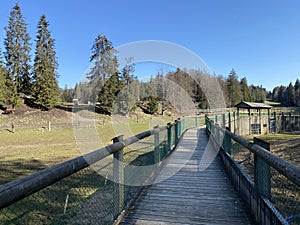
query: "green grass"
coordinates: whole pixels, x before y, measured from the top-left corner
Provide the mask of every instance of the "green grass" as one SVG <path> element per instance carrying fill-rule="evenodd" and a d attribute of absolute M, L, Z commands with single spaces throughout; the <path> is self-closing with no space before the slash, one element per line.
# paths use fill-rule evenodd
<path fill-rule="evenodd" d="M 50 132 L 42 128 L 36 129 L 16 129 L 14 133 L 4 130 L 0 132 L 0 184 L 8 182 L 12 180 L 20 178 L 56 164 L 78 156 L 82 154 L 78 149 L 75 138 L 73 128 L 54 129 Z M 86 172 L 89 169 L 85 169 L 33 195 L 5 209 L 0 214 L 0 223 L 7 221 L 8 224 L 19 224 L 25 221 L 26 224 L 35 224 L 39 223 L 50 224 L 61 224 L 60 222 L 65 220 L 69 222 L 72 221 L 72 216 L 66 219 L 63 214 L 64 203 L 67 195 L 69 195 L 69 199 L 68 212 L 72 214 L 72 210 L 77 210 L 80 205 L 88 204 L 89 200 L 93 196 L 98 195 L 103 197 L 107 195 L 107 190 L 101 193 L 103 188 L 111 188 L 111 182 L 104 186 L 105 178 L 92 171 Z M 124 138 L 128 137 L 146 130 L 151 129 L 155 122 L 159 121 L 161 126 L 165 122 L 160 119 L 148 117 L 144 117 L 137 122 L 135 118 L 130 118 L 128 122 L 130 128 L 130 132 L 126 132 L 126 126 L 122 125 L 125 129 Z M 117 136 L 108 117 L 104 117 L 97 120 L 105 120 L 105 124 L 97 125 L 96 129 L 90 129 L 98 134 L 100 141 L 105 145 L 112 143 L 111 138 Z M 134 152 L 124 157 L 129 160 L 135 160 L 139 155 L 145 153 L 141 152 Z M 107 203 L 111 199 L 105 199 L 105 202 L 101 203 L 105 208 Z M 113 192 L 109 189 L 109 193 Z"/>
<path fill-rule="evenodd" d="M 80 155 L 76 145 L 72 128 L 55 130 L 51 132 L 41 131 L 37 129 L 19 130 L 14 133 L 7 131 L 1 131 L 0 136 L 1 140 L 0 145 L 0 183 L 4 183 L 17 178 L 30 174 L 39 170 L 75 157 Z"/>
<path fill-rule="evenodd" d="M 76 143 L 73 128 L 54 129 L 50 132 L 43 128 L 36 129 L 16 129 L 14 133 L 7 130 L 0 131 L 0 184 L 28 175 L 42 169 L 81 155 L 85 151 L 80 151 Z M 122 128 L 121 131 L 125 138 L 127 138 L 138 133 L 151 129 L 156 122 L 160 122 L 160 125 L 164 125 L 171 120 L 154 119 L 150 117 L 144 117 L 137 122 L 135 118 L 130 118 L 128 127 L 123 124 L 119 125 L 115 125 L 115 127 Z M 120 135 L 117 128 L 115 131 L 109 118 L 105 116 L 99 120 L 105 119 L 106 120 L 104 125 L 99 125 L 91 132 L 95 132 L 99 139 L 102 143 L 102 147 L 112 143 L 111 139 L 117 135 Z M 83 142 L 84 144 L 85 137 L 83 137 Z M 89 140 L 87 136 L 85 140 Z"/>

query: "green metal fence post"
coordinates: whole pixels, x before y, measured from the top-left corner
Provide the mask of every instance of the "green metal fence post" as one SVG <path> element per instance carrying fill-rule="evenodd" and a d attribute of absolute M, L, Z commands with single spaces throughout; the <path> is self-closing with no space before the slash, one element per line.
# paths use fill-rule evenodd
<path fill-rule="evenodd" d="M 116 211 L 114 216 L 117 216 L 124 208 L 124 171 L 123 164 L 124 158 L 123 160 L 124 152 L 122 148 L 120 151 L 114 153 L 113 156 L 114 157 L 113 164 L 114 187 L 115 199 L 117 204 Z M 112 139 L 113 143 L 123 141 L 123 134 Z"/>
<path fill-rule="evenodd" d="M 171 133 L 172 126 L 171 123 L 166 124 L 168 125 L 167 132 L 167 139 L 168 137 L 167 142 L 167 152 L 170 151 L 171 151 L 172 144 L 171 141 L 172 138 Z"/>
<path fill-rule="evenodd" d="M 220 141 L 220 129 L 219 131 L 216 127 L 215 129 L 215 137 L 217 141 L 217 142 L 221 147 L 222 143 Z M 215 125 L 217 126 L 216 123 Z"/>
<path fill-rule="evenodd" d="M 178 127 L 177 125 L 178 130 L 177 135 L 178 135 L 177 139 L 178 141 L 181 134 L 181 130 L 182 122 L 180 118 L 178 118 Z"/>
<path fill-rule="evenodd" d="M 228 127 L 231 132 L 231 113 L 229 111 L 228 116 L 228 120 L 229 122 Z"/>
<path fill-rule="evenodd" d="M 231 155 L 231 150 L 232 142 L 230 136 L 225 133 L 224 132 L 223 147 L 224 151 L 230 155 Z M 229 127 L 226 127 L 226 130 L 230 131 Z"/>
<path fill-rule="evenodd" d="M 210 135 L 211 132 L 211 124 L 208 117 L 206 115 L 205 117 L 205 123 L 207 131 Z"/>
<path fill-rule="evenodd" d="M 195 126 L 198 127 L 198 118 L 196 114 L 195 119 Z"/>
<path fill-rule="evenodd" d="M 223 127 L 226 127 L 226 114 L 225 113 L 221 116 L 223 116 L 222 119 L 223 119 L 222 123 Z"/>
<path fill-rule="evenodd" d="M 276 112 L 274 112 L 274 118 L 275 122 L 274 120 L 275 129 L 275 133 L 278 133 L 277 130 L 278 125 L 277 127 L 277 121 Z"/>
<path fill-rule="evenodd" d="M 255 187 L 259 194 L 263 195 L 264 196 L 270 200 L 271 198 L 271 177 L 270 166 L 259 157 L 255 154 L 254 157 L 254 175 L 255 175 L 254 179 L 255 183 Z M 254 137 L 254 143 L 259 145 L 269 151 L 270 151 L 270 144 L 259 139 Z"/>
<path fill-rule="evenodd" d="M 154 156 L 155 164 L 159 163 L 160 161 L 160 152 L 159 137 L 159 132 L 155 132 L 154 135 Z M 160 126 L 155 126 L 154 129 L 158 128 Z"/>
<path fill-rule="evenodd" d="M 176 145 L 178 141 L 178 136 L 179 138 L 178 133 L 178 129 L 179 123 L 176 119 L 174 124 L 175 126 L 175 145 Z"/>

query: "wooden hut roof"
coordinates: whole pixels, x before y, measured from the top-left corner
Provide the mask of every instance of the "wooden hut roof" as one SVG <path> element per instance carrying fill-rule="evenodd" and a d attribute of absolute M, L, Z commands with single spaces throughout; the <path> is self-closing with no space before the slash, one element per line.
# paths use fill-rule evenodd
<path fill-rule="evenodd" d="M 264 103 L 248 102 L 243 101 L 241 102 L 234 107 L 246 109 L 270 109 L 273 107 L 269 105 Z"/>

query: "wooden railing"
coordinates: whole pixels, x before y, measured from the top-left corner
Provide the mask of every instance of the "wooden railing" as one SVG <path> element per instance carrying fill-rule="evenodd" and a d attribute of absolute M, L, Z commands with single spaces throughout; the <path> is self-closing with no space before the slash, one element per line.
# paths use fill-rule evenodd
<path fill-rule="evenodd" d="M 58 183 L 67 179 L 72 180 L 72 177 L 92 165 L 106 158 L 111 155 L 118 160 L 113 160 L 113 180 L 116 184 L 112 184 L 113 188 L 111 202 L 113 202 L 115 209 L 109 212 L 114 221 L 127 206 L 125 203 L 133 204 L 130 200 L 125 202 L 124 193 L 124 183 L 125 169 L 121 162 L 126 155 L 123 151 L 123 149 L 137 142 L 144 142 L 145 139 L 153 136 L 151 145 L 153 146 L 148 157 L 153 157 L 154 169 L 158 164 L 174 148 L 185 129 L 192 126 L 196 126 L 200 123 L 199 117 L 186 118 L 175 120 L 175 122 L 166 126 L 158 127 L 138 134 L 124 140 L 120 137 L 114 138 L 114 143 L 105 147 L 84 155 L 59 164 L 22 178 L 5 184 L 0 185 L 0 222 L 9 223 L 16 220 L 17 215 L 13 210 L 18 210 L 22 216 L 22 220 L 31 220 L 33 216 L 26 208 L 20 211 L 19 206 L 24 201 L 26 204 L 26 199 L 39 193 L 45 189 L 50 188 Z M 43 194 L 28 202 L 47 202 L 47 196 Z M 102 189 L 107 182 L 105 177 L 101 179 L 106 181 L 99 185 L 94 189 Z M 42 214 L 48 215 L 55 216 L 52 209 Z M 160 140 L 159 134 L 164 132 L 165 140 Z M 65 205 L 66 210 L 69 194 L 67 194 Z M 66 217 L 65 215 L 59 215 L 63 222 Z M 54 188 L 59 190 L 62 186 L 58 186 Z M 45 219 L 50 223 L 52 219 Z M 106 201 L 100 204 L 108 204 Z M 70 185 L 69 189 L 75 188 Z M 79 179 L 84 179 L 84 175 Z"/>
<path fill-rule="evenodd" d="M 231 132 L 227 129 L 218 125 L 212 120 L 206 117 L 206 122 L 207 132 L 220 150 L 220 154 L 226 170 L 249 210 L 251 214 L 258 224 L 290 224 L 287 222 L 298 221 L 300 213 L 299 210 L 300 198 L 299 200 L 300 171 L 299 167 L 273 154 L 269 150 L 265 148 L 266 146 L 258 140 L 251 142 Z M 254 155 L 253 170 L 254 179 L 251 179 L 248 173 L 243 169 L 239 163 L 235 161 L 232 152 L 234 149 L 233 142 L 240 147 L 247 149 L 250 153 Z M 276 195 L 278 195 L 281 194 L 288 199 L 290 195 L 293 200 L 281 200 L 286 202 L 280 205 L 283 207 L 279 209 L 275 207 L 279 201 Z M 285 181 L 272 185 L 272 176 L 275 177 L 281 176 L 285 178 Z M 284 208 L 288 206 L 293 209 L 288 212 L 293 214 L 283 216 Z M 292 184 L 284 184 L 289 181 Z"/>

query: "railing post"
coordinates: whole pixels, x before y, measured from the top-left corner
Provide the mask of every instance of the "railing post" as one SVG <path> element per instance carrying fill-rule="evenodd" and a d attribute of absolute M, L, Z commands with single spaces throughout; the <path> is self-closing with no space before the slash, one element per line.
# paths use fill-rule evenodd
<path fill-rule="evenodd" d="M 222 124 L 223 122 L 223 127 L 226 127 L 226 115 L 225 112 L 222 116 L 224 117 L 222 117 L 223 119 Z"/>
<path fill-rule="evenodd" d="M 222 143 L 220 141 L 220 135 L 221 137 L 220 133 L 221 131 L 216 128 L 214 129 L 215 133 L 214 131 L 214 136 L 219 146 L 221 147 Z"/>
<path fill-rule="evenodd" d="M 182 120 L 181 118 L 181 124 L 180 135 L 180 137 L 182 133 L 185 128 L 187 118 L 183 118 Z"/>
<path fill-rule="evenodd" d="M 231 113 L 229 111 L 228 116 L 228 120 L 229 122 L 228 127 L 231 132 Z"/>
<path fill-rule="evenodd" d="M 154 134 L 154 156 L 155 164 L 159 163 L 160 161 L 160 151 L 159 138 L 159 134 L 160 133 L 156 132 Z M 158 128 L 160 126 L 155 126 L 154 129 Z"/>
<path fill-rule="evenodd" d="M 195 126 L 198 127 L 198 116 L 196 114 L 195 119 Z"/>
<path fill-rule="evenodd" d="M 205 116 L 205 123 L 207 131 L 207 133 L 208 131 L 210 136 L 211 130 L 211 124 L 209 119 L 208 116 Z"/>
<path fill-rule="evenodd" d="M 174 131 L 175 135 L 175 146 L 177 144 L 178 140 L 178 127 L 179 123 L 176 119 L 174 123 L 175 127 L 175 133 Z"/>
<path fill-rule="evenodd" d="M 124 161 L 123 157 L 124 153 L 122 148 L 121 150 L 117 151 L 118 152 L 113 153 L 114 160 L 113 161 L 113 167 L 114 185 L 114 189 L 116 204 L 117 202 L 116 212 L 115 216 L 119 214 L 124 208 L 124 174 L 123 161 Z M 123 134 L 112 139 L 113 143 L 123 141 Z"/>
<path fill-rule="evenodd" d="M 230 155 L 231 155 L 231 146 L 232 144 L 231 137 L 225 133 L 224 132 L 223 143 L 223 148 L 226 153 Z M 230 131 L 228 127 L 226 127 L 226 130 Z"/>
<path fill-rule="evenodd" d="M 181 134 L 181 132 L 182 122 L 180 118 L 178 118 L 178 127 L 177 125 L 178 130 L 177 135 L 178 135 L 177 139 L 178 141 Z"/>
<path fill-rule="evenodd" d="M 275 131 L 273 132 L 277 133 L 277 123 L 276 112 L 274 112 L 274 117 Z M 273 133 L 271 131 L 270 129 L 270 133 Z M 271 125 L 270 128 L 271 130 Z"/>
<path fill-rule="evenodd" d="M 168 139 L 167 144 L 167 152 L 170 151 L 171 151 L 172 144 L 171 141 L 172 138 L 171 133 L 172 126 L 171 123 L 166 124 L 168 125 L 167 132 L 167 137 L 168 137 L 167 141 Z"/>
<path fill-rule="evenodd" d="M 255 187 L 259 194 L 263 195 L 264 196 L 270 200 L 271 198 L 271 177 L 270 166 L 262 159 L 255 154 L 254 155 L 254 175 L 255 175 L 254 179 L 255 183 Z M 261 140 L 257 138 L 254 138 L 254 143 L 261 146 L 262 147 L 267 150 L 270 151 L 270 144 Z"/>

